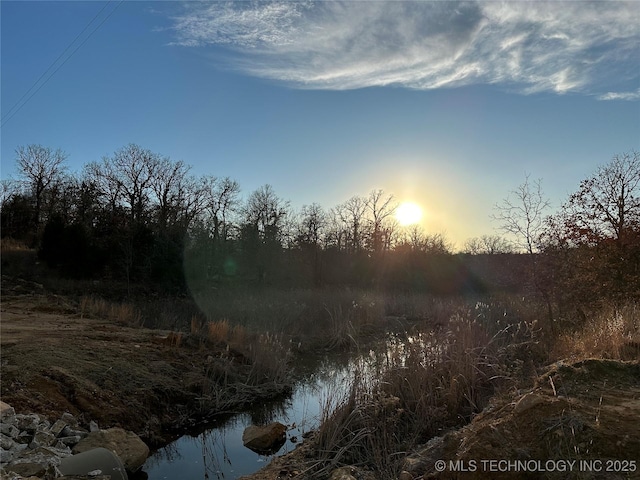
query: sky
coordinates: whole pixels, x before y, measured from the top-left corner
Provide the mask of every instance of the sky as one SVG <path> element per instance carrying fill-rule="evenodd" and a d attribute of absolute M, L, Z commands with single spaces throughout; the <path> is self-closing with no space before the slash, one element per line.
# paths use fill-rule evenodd
<path fill-rule="evenodd" d="M 295 209 L 315 202 L 327 208 L 379 188 L 401 201 L 412 201 L 423 207 L 422 225 L 427 233 L 442 233 L 459 247 L 470 237 L 497 233 L 493 207 L 526 179 L 541 179 L 543 191 L 555 209 L 591 174 L 615 155 L 640 149 L 640 8 L 637 2 L 598 1 L 529 2 L 377 1 L 200 2 L 184 1 L 1 1 L 1 178 L 16 178 L 15 151 L 18 146 L 39 144 L 67 152 L 69 171 L 80 172 L 83 165 L 100 159 L 131 143 L 191 165 L 193 175 L 229 176 L 240 183 L 244 196 L 267 183 Z"/>

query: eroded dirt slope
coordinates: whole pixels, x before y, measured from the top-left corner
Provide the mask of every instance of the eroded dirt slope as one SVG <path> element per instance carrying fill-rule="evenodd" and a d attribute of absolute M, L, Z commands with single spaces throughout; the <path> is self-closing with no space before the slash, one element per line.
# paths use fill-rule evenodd
<path fill-rule="evenodd" d="M 498 398 L 467 426 L 432 442 L 429 446 L 411 457 L 416 472 L 427 478 L 450 479 L 469 479 L 494 478 L 499 479 L 534 478 L 563 479 L 567 478 L 602 479 L 640 478 L 640 363 L 590 359 L 571 364 L 558 363 L 536 381 L 536 385 L 531 391 L 511 397 Z M 436 468 L 438 459 L 446 462 L 439 465 L 440 471 Z"/>
<path fill-rule="evenodd" d="M 151 445 L 163 444 L 176 431 L 192 425 L 197 419 L 215 414 L 216 404 L 203 402 L 203 391 L 210 390 L 216 368 L 225 372 L 227 382 L 216 397 L 228 407 L 264 395 L 273 395 L 274 391 L 268 387 L 238 393 L 243 371 L 249 367 L 242 357 L 235 358 L 221 347 L 217 349 L 188 337 L 183 338 L 179 346 L 168 332 L 122 326 L 106 320 L 82 317 L 72 305 L 64 299 L 42 293 L 14 294 L 3 289 L 0 312 L 1 384 L 2 400 L 12 405 L 19 412 L 36 412 L 57 419 L 65 410 L 87 421 L 94 420 L 102 427 L 120 426 L 136 432 Z"/>

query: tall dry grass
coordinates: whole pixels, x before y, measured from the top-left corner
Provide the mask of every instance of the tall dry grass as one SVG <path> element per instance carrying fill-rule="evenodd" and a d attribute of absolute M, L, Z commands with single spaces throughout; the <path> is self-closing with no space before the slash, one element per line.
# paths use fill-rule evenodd
<path fill-rule="evenodd" d="M 383 335 L 390 330 L 407 328 L 407 323 L 427 323 L 433 326 L 446 324 L 453 314 L 463 314 L 481 302 L 476 298 L 455 296 L 443 297 L 425 294 L 390 293 L 343 288 L 339 289 L 298 289 L 294 290 L 268 289 L 257 291 L 241 290 L 218 292 L 195 300 L 203 315 L 211 321 L 219 322 L 226 319 L 230 325 L 240 325 L 253 332 L 271 332 L 285 334 L 304 351 L 314 350 L 319 348 L 333 350 L 355 348 L 366 338 Z M 510 323 L 521 318 L 537 314 L 538 306 L 534 304 L 523 305 L 510 297 L 490 301 L 483 315 L 494 315 L 486 320 Z M 188 318 L 184 324 L 188 326 Z"/>
<path fill-rule="evenodd" d="M 79 307 L 81 317 L 94 317 L 107 319 L 124 326 L 140 327 L 143 326 L 143 317 L 139 310 L 133 305 L 129 303 L 122 303 L 112 302 L 99 298 L 91 296 L 82 296 Z"/>
<path fill-rule="evenodd" d="M 582 326 L 575 330 L 562 333 L 555 342 L 552 351 L 552 356 L 557 359 L 570 358 L 574 360 L 580 360 L 588 358 L 616 359 L 621 360 L 640 360 L 640 304 L 631 301 L 621 306 L 614 306 L 608 305 L 598 311 L 591 313 Z"/>
<path fill-rule="evenodd" d="M 519 363 L 513 361 L 513 352 L 508 346 L 518 344 L 536 345 L 538 332 L 532 319 L 515 321 L 505 324 L 504 309 L 500 314 L 504 324 L 499 327 L 485 305 L 453 313 L 439 329 L 427 328 L 387 343 L 386 351 L 376 353 L 374 365 L 363 366 L 355 370 L 349 390 L 325 405 L 322 422 L 316 440 L 320 457 L 309 465 L 310 476 L 324 475 L 340 465 L 363 465 L 369 467 L 382 479 L 398 478 L 402 465 L 403 453 L 450 428 L 466 423 L 486 406 L 490 398 L 498 391 L 512 388 L 518 383 Z"/>

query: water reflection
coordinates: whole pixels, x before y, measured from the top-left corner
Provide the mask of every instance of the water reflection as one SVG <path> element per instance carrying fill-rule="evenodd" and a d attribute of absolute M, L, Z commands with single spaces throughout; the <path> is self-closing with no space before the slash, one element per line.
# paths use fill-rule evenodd
<path fill-rule="evenodd" d="M 262 403 L 250 411 L 235 415 L 220 421 L 204 432 L 196 436 L 185 435 L 166 447 L 154 453 L 143 466 L 150 480 L 217 479 L 235 479 L 254 472 L 265 466 L 276 455 L 281 455 L 292 451 L 303 438 L 304 434 L 314 429 L 319 425 L 322 408 L 330 399 L 343 394 L 349 384 L 348 380 L 353 370 L 353 359 L 345 355 L 330 358 L 310 359 L 307 363 L 296 365 L 296 373 L 301 380 L 295 388 L 290 398 L 278 401 Z M 245 428 L 252 424 L 262 425 L 278 421 L 288 426 L 287 440 L 281 449 L 274 455 L 260 455 L 244 447 L 242 441 L 242 434 Z"/>
<path fill-rule="evenodd" d="M 292 451 L 303 438 L 305 433 L 317 428 L 320 423 L 322 412 L 329 412 L 343 400 L 354 381 L 367 381 L 373 378 L 380 378 L 382 372 L 390 368 L 404 367 L 410 363 L 423 365 L 436 361 L 444 352 L 446 345 L 437 343 L 432 332 L 392 333 L 384 340 L 353 354 L 334 354 L 329 357 L 307 358 L 304 363 L 298 363 L 295 368 L 296 377 L 300 379 L 290 398 L 261 404 L 249 411 L 226 418 L 197 436 L 184 436 L 154 454 L 143 467 L 151 480 L 214 479 L 235 479 L 254 472 L 265 466 L 276 455 L 281 455 Z M 268 424 L 275 421 L 288 425 L 287 439 L 282 448 L 274 455 L 260 455 L 243 446 L 242 433 L 247 426 Z"/>

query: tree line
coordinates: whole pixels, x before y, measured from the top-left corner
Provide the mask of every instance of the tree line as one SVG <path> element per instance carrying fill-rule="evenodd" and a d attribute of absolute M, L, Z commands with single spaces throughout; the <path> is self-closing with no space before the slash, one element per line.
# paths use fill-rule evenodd
<path fill-rule="evenodd" d="M 16 159 L 20 180 L 2 181 L 1 212 L 2 237 L 17 238 L 38 249 L 38 257 L 67 277 L 104 278 L 178 290 L 216 286 L 251 285 L 301 286 L 352 285 L 458 293 L 470 291 L 517 290 L 527 283 L 553 290 L 555 297 L 563 290 L 578 292 L 600 281 L 606 294 L 626 295 L 638 293 L 640 160 L 637 152 L 618 155 L 583 182 L 555 215 L 543 215 L 549 203 L 544 200 L 539 183 L 527 180 L 496 208 L 495 218 L 503 230 L 522 240 L 518 246 L 495 234 L 467 240 L 462 253 L 454 254 L 450 242 L 441 234 L 427 234 L 418 226 L 400 227 L 394 216 L 397 205 L 392 195 L 376 189 L 365 196 L 355 196 L 327 210 L 315 202 L 296 211 L 267 184 L 243 197 L 237 181 L 210 175 L 192 176 L 190 166 L 130 143 L 100 161 L 87 163 L 78 175 L 68 172 L 65 152 L 34 144 L 16 148 Z M 583 277 L 589 284 L 579 289 Z"/>

